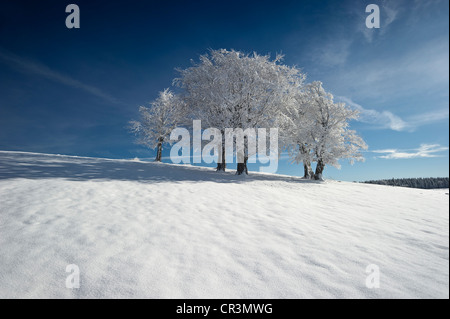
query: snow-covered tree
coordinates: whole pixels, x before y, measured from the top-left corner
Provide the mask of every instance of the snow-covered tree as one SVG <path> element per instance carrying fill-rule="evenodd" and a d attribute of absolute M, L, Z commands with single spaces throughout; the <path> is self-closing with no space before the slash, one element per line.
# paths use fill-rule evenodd
<path fill-rule="evenodd" d="M 311 85 L 309 84 L 299 90 L 290 103 L 286 104 L 277 120 L 277 125 L 280 129 L 280 140 L 282 148 L 288 152 L 293 162 L 298 164 L 302 161 L 304 169 L 304 178 L 310 179 L 314 177 L 314 173 L 312 169 L 311 163 L 313 159 L 312 152 L 313 143 L 311 134 L 310 133 L 315 124 L 310 115 L 313 111 L 314 104 L 312 99 L 312 95 L 310 91 Z"/>
<path fill-rule="evenodd" d="M 157 99 L 150 103 L 150 107 L 141 106 L 139 109 L 140 117 L 141 117 L 140 121 L 130 121 L 130 130 L 138 136 L 137 143 L 144 145 L 152 149 L 157 149 L 155 161 L 161 161 L 162 153 L 164 144 L 171 144 L 170 137 L 172 130 L 185 120 L 186 110 L 184 103 L 180 98 L 168 89 L 160 92 Z"/>
<path fill-rule="evenodd" d="M 200 63 L 194 63 L 192 67 L 180 71 L 180 77 L 173 82 L 185 90 L 184 100 L 193 112 L 193 117 L 202 120 L 207 126 L 219 129 L 223 136 L 221 152 L 221 160 L 218 164 L 217 170 L 225 170 L 226 163 L 225 148 L 225 128 L 253 129 L 273 127 L 282 107 L 292 98 L 292 94 L 303 84 L 304 76 L 298 69 L 281 64 L 282 56 L 278 55 L 272 61 L 269 56 L 262 56 L 255 53 L 251 55 L 236 51 L 220 50 L 212 50 L 207 54 L 200 56 Z M 247 173 L 247 161 L 251 155 L 246 147 L 244 150 L 237 150 L 239 157 L 243 158 L 242 163 L 238 163 L 237 174 Z"/>
<path fill-rule="evenodd" d="M 357 135 L 355 131 L 349 129 L 349 121 L 358 118 L 359 111 L 354 110 L 342 103 L 334 103 L 332 94 L 325 92 L 321 82 L 313 82 L 310 89 L 313 101 L 313 111 L 308 115 L 312 117 L 315 124 L 311 132 L 311 139 L 313 146 L 313 159 L 317 162 L 315 174 L 315 179 L 322 179 L 323 171 L 326 165 L 331 165 L 340 169 L 339 159 L 348 159 L 352 165 L 356 161 L 363 161 L 364 158 L 360 152 L 361 149 L 367 149 L 367 145 L 360 136 Z"/>
<path fill-rule="evenodd" d="M 326 165 L 331 165 L 340 168 L 339 159 L 347 159 L 351 162 L 365 160 L 359 151 L 367 148 L 367 144 L 354 131 L 349 129 L 349 121 L 358 117 L 358 111 L 352 110 L 343 103 L 334 103 L 332 94 L 326 92 L 323 88 L 321 82 L 313 82 L 305 87 L 297 96 L 296 103 L 285 111 L 285 124 L 283 133 L 284 143 L 288 148 L 292 159 L 298 163 L 303 161 L 305 178 L 322 179 L 322 175 Z M 315 173 L 312 173 L 311 161 L 317 162 Z"/>

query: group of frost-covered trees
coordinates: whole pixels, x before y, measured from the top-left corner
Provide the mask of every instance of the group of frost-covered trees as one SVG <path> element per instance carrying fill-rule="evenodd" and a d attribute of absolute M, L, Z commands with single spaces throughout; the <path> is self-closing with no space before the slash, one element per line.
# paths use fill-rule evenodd
<path fill-rule="evenodd" d="M 199 62 L 192 62 L 192 66 L 178 71 L 180 75 L 173 81 L 177 94 L 167 88 L 159 93 L 159 97 L 152 102 L 149 107 L 139 107 L 141 120 L 130 122 L 131 129 L 138 137 L 137 142 L 157 150 L 156 161 L 160 161 L 164 145 L 171 144 L 170 133 L 176 127 L 192 128 L 192 120 L 202 120 L 202 127 L 219 129 L 224 140 L 217 147 L 219 153 L 217 167 L 217 171 L 225 171 L 227 165 L 224 144 L 226 128 L 243 129 L 278 128 L 279 154 L 286 151 L 294 163 L 303 163 L 305 179 L 322 179 L 323 171 L 328 164 L 339 168 L 339 159 L 347 159 L 351 162 L 364 160 L 359 150 L 367 148 L 366 144 L 354 131 L 349 129 L 349 121 L 357 118 L 358 112 L 341 103 L 334 102 L 332 95 L 324 90 L 321 82 L 305 83 L 305 76 L 298 68 L 282 64 L 282 56 L 278 55 L 274 59 L 254 53 L 250 55 L 238 51 L 221 49 L 200 56 Z M 238 163 L 236 174 L 247 174 L 247 160 L 250 155 L 245 149 L 242 163 Z"/>

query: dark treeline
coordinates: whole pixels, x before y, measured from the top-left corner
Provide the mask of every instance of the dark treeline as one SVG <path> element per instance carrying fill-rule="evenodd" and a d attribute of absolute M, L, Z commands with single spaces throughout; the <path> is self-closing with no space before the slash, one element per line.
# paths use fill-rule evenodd
<path fill-rule="evenodd" d="M 405 178 L 395 179 L 377 180 L 365 181 L 364 183 L 374 184 L 395 186 L 415 188 L 428 189 L 449 188 L 449 177 L 443 178 Z"/>

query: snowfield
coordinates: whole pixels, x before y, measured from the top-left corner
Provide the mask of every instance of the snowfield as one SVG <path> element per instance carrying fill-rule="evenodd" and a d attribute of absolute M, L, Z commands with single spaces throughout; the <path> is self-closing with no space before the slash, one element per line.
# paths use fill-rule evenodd
<path fill-rule="evenodd" d="M 233 172 L 217 173 L 208 168 L 121 160 L 112 160 L 15 152 L 0 152 L 0 298 L 449 298 L 449 203 L 448 190 L 424 190 L 332 181 L 314 182 L 286 176 L 252 173 L 249 177 L 234 176 Z M 75 263 L 80 269 L 80 289 L 66 289 L 66 267 Z M 366 266 L 376 264 L 380 271 L 380 288 L 366 288 Z"/>

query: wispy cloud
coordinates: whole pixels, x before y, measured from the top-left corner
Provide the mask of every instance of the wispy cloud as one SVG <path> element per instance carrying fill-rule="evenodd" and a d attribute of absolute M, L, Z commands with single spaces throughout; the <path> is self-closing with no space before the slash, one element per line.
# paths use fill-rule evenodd
<path fill-rule="evenodd" d="M 380 129 L 389 129 L 397 131 L 401 131 L 407 128 L 407 123 L 393 113 L 389 111 L 378 111 L 370 109 L 366 109 L 359 104 L 355 103 L 350 99 L 346 97 L 338 96 L 336 99 L 345 103 L 354 109 L 359 110 L 360 114 L 358 121 L 370 124 Z"/>
<path fill-rule="evenodd" d="M 396 19 L 399 13 L 399 8 L 395 7 L 394 8 L 395 2 L 389 1 L 383 1 L 382 8 L 383 11 L 384 9 L 385 16 L 384 23 L 382 31 L 382 33 L 387 31 L 389 25 L 393 23 Z"/>
<path fill-rule="evenodd" d="M 449 116 L 449 110 L 447 109 L 438 110 L 426 113 L 413 115 L 404 120 L 398 116 L 389 111 L 379 111 L 365 108 L 359 104 L 346 97 L 338 96 L 337 95 L 336 100 L 341 101 L 360 112 L 360 116 L 358 121 L 371 125 L 377 129 L 388 129 L 396 131 L 415 131 L 418 127 L 442 121 L 448 120 Z"/>
<path fill-rule="evenodd" d="M 312 60 L 318 63 L 323 66 L 331 67 L 338 66 L 345 64 L 347 60 L 350 53 L 350 47 L 353 41 L 347 38 L 340 38 L 342 39 L 326 42 L 312 50 Z"/>
<path fill-rule="evenodd" d="M 83 90 L 110 103 L 116 104 L 120 103 L 119 100 L 97 88 L 93 86 L 85 84 L 68 76 L 53 70 L 44 64 L 26 59 L 13 53 L 4 51 L 5 50 L 0 49 L 0 61 L 2 60 L 11 66 L 11 67 L 19 69 L 21 71 L 38 75 L 50 80 L 60 83 L 67 86 Z"/>
<path fill-rule="evenodd" d="M 435 154 L 440 153 L 448 150 L 448 147 L 444 147 L 438 144 L 421 144 L 419 148 L 415 149 L 405 150 L 394 149 L 374 150 L 371 152 L 381 154 L 386 154 L 384 155 L 377 156 L 374 158 L 389 159 L 404 159 L 423 158 L 427 158 L 442 157 L 442 155 Z"/>
<path fill-rule="evenodd" d="M 396 57 L 387 59 L 383 58 L 375 58 L 348 68 L 343 72 L 330 78 L 334 82 L 336 88 L 343 92 L 348 91 L 356 92 L 359 97 L 374 98 L 372 99 L 383 100 L 401 97 L 411 96 L 419 92 L 423 92 L 430 95 L 448 93 L 449 74 L 448 71 L 449 65 L 448 38 L 441 38 L 432 40 L 421 47 Z"/>
<path fill-rule="evenodd" d="M 435 122 L 448 121 L 449 117 L 449 110 L 450 109 L 447 108 L 439 110 L 432 112 L 424 113 L 416 115 L 414 115 L 408 118 L 408 125 L 413 129 L 420 126 L 435 123 Z"/>

